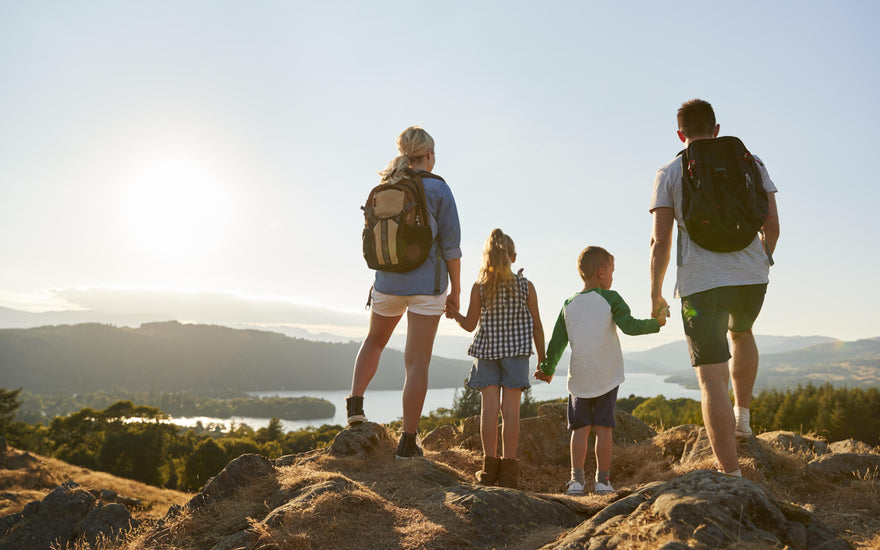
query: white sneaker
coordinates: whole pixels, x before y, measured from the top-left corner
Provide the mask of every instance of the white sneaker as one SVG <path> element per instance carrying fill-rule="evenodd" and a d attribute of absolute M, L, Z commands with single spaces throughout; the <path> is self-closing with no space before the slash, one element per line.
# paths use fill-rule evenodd
<path fill-rule="evenodd" d="M 601 482 L 596 481 L 594 487 L 594 492 L 599 495 L 604 495 L 613 494 L 615 491 L 610 482 L 606 484 Z"/>
<path fill-rule="evenodd" d="M 741 437 L 749 437 L 754 435 L 748 423 L 743 426 L 737 424 L 735 431 L 735 435 Z"/>
<path fill-rule="evenodd" d="M 575 480 L 570 480 L 567 485 L 565 493 L 568 495 L 583 495 L 584 491 L 585 485 Z"/>

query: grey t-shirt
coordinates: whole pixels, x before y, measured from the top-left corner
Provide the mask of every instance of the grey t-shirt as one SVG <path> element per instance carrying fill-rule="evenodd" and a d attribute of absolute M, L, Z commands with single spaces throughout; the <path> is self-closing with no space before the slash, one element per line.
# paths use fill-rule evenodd
<path fill-rule="evenodd" d="M 767 283 L 769 279 L 769 258 L 758 235 L 751 244 L 742 250 L 728 253 L 720 253 L 707 250 L 699 246 L 690 239 L 685 228 L 682 213 L 682 166 L 680 157 L 677 157 L 657 171 L 649 211 L 663 207 L 673 208 L 678 231 L 678 238 L 676 262 L 678 267 L 675 290 L 676 298 L 719 287 Z M 758 164 L 764 187 L 768 193 L 778 192 L 764 165 L 757 156 L 753 155 Z"/>

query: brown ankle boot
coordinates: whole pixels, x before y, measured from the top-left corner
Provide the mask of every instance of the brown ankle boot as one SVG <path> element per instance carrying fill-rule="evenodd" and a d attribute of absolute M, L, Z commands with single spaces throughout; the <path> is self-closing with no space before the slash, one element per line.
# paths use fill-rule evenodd
<path fill-rule="evenodd" d="M 479 484 L 484 485 L 494 485 L 498 477 L 501 459 L 494 457 L 483 456 L 483 461 L 482 470 L 475 473 L 475 476 Z"/>
<path fill-rule="evenodd" d="M 499 486 L 516 489 L 518 486 L 518 459 L 502 458 L 500 465 L 500 471 L 498 476 L 497 483 Z"/>

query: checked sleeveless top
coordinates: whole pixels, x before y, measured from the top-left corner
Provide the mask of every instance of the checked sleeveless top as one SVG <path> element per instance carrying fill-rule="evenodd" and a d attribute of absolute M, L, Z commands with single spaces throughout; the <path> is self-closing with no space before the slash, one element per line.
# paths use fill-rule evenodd
<path fill-rule="evenodd" d="M 532 349 L 533 320 L 528 307 L 528 282 L 520 270 L 513 279 L 516 291 L 512 296 L 509 288 L 502 286 L 498 288 L 492 304 L 488 308 L 484 297 L 482 285 L 480 285 L 481 309 L 479 328 L 468 350 L 468 355 L 481 359 L 497 359 L 506 357 L 525 356 L 531 355 Z"/>

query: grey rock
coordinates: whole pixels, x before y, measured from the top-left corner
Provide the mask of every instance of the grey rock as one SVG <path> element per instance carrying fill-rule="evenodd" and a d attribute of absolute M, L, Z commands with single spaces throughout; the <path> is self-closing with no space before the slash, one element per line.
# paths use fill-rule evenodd
<path fill-rule="evenodd" d="M 95 497 L 88 492 L 79 488 L 75 482 L 68 482 L 53 490 L 39 504 L 29 503 L 16 522 L 9 527 L 9 531 L 0 544 L 0 550 L 19 550 L 25 548 L 33 550 L 49 550 L 52 544 L 62 546 L 77 539 L 81 525 L 97 501 Z"/>
<path fill-rule="evenodd" d="M 667 549 L 679 548 L 695 541 L 702 547 L 722 547 L 735 543 L 765 547 L 818 548 L 847 548 L 848 544 L 819 523 L 805 510 L 775 503 L 759 485 L 745 479 L 726 476 L 704 470 L 696 470 L 662 483 L 656 483 L 643 487 L 634 493 L 615 502 L 571 531 L 562 539 L 544 547 L 558 549 L 592 548 L 600 540 L 602 548 L 611 549 L 636 545 L 640 547 L 659 547 L 662 539 Z M 637 532 L 628 532 L 629 525 L 639 525 Z"/>
<path fill-rule="evenodd" d="M 138 522 L 134 520 L 128 510 L 123 504 L 112 503 L 105 506 L 100 506 L 92 509 L 80 526 L 81 535 L 90 545 L 95 546 L 100 538 L 105 537 L 114 538 L 128 530 L 138 526 Z"/>
<path fill-rule="evenodd" d="M 786 431 L 774 431 L 759 434 L 757 438 L 766 442 L 776 449 L 792 454 L 807 454 L 816 456 L 825 454 L 829 452 L 829 446 L 826 442 L 816 439 L 810 438 L 794 432 Z"/>
<path fill-rule="evenodd" d="M 422 440 L 422 445 L 425 449 L 437 451 L 451 448 L 456 446 L 456 429 L 452 426 L 447 425 L 436 428 L 427 434 Z"/>
<path fill-rule="evenodd" d="M 222 538 L 211 550 L 248 550 L 252 548 L 254 544 L 258 541 L 259 537 L 255 532 L 249 529 L 246 529 Z"/>
<path fill-rule="evenodd" d="M 333 456 L 339 457 L 370 456 L 395 443 L 384 426 L 370 422 L 365 422 L 345 429 L 339 432 L 330 446 L 329 452 Z"/>
<path fill-rule="evenodd" d="M 202 507 L 210 501 L 227 497 L 258 479 L 268 476 L 275 476 L 275 468 L 273 463 L 264 457 L 254 454 L 244 454 L 233 460 L 219 473 L 208 481 L 200 491 L 185 506 L 189 511 L 194 511 Z"/>
<path fill-rule="evenodd" d="M 817 478 L 833 481 L 840 481 L 851 480 L 863 477 L 870 472 L 880 471 L 880 455 L 860 453 L 833 453 L 818 457 L 808 463 L 805 470 L 807 474 Z"/>
<path fill-rule="evenodd" d="M 564 504 L 529 493 L 512 489 L 465 484 L 460 484 L 442 491 L 433 498 L 438 500 L 442 499 L 449 505 L 461 506 L 466 512 L 467 521 L 474 528 L 473 541 L 482 545 L 496 545 L 502 547 L 515 541 L 536 528 L 554 525 L 568 528 L 573 527 L 582 521 L 583 517 L 573 512 Z"/>
<path fill-rule="evenodd" d="M 880 447 L 874 447 L 866 443 L 851 438 L 849 439 L 833 442 L 828 445 L 830 452 L 839 453 L 850 453 L 873 454 L 880 454 Z"/>

